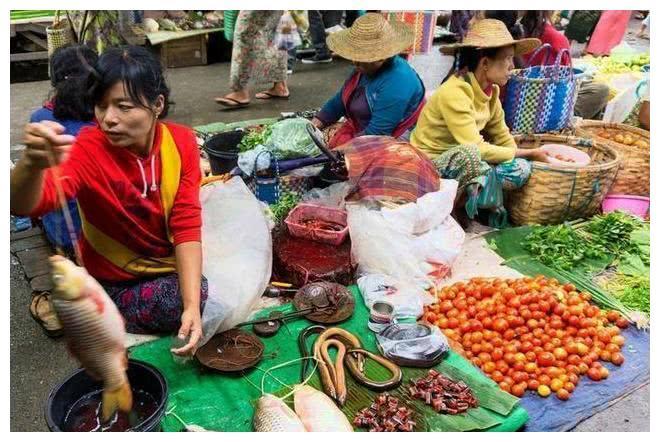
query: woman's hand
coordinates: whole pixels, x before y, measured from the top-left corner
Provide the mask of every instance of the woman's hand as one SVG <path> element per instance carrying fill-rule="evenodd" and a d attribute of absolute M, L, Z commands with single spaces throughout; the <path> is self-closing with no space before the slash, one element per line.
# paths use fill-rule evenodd
<path fill-rule="evenodd" d="M 547 152 L 540 148 L 536 148 L 535 150 L 534 148 L 529 159 L 533 161 L 544 162 L 548 162 L 548 157 Z"/>
<path fill-rule="evenodd" d="M 324 124 L 321 120 L 316 117 L 314 117 L 311 121 L 312 124 L 318 129 L 323 129 L 324 125 Z"/>
<path fill-rule="evenodd" d="M 516 150 L 515 158 L 523 158 L 532 161 L 544 162 L 548 162 L 548 156 L 546 152 L 541 148 L 529 149 L 520 149 L 520 148 Z"/>
<path fill-rule="evenodd" d="M 196 349 L 198 343 L 202 337 L 202 330 L 201 315 L 199 310 L 199 306 L 196 308 L 189 308 L 184 310 L 181 317 L 181 326 L 178 333 L 179 339 L 184 340 L 188 339 L 188 343 L 184 346 L 180 348 L 170 350 L 175 354 L 179 356 L 192 356 Z"/>
<path fill-rule="evenodd" d="M 24 143 L 26 146 L 22 160 L 27 167 L 34 170 L 41 170 L 50 167 L 53 160 L 56 165 L 64 161 L 75 139 L 73 135 L 64 135 L 65 128 L 61 125 L 52 121 L 44 121 L 37 123 L 31 123 L 26 125 L 24 133 Z"/>

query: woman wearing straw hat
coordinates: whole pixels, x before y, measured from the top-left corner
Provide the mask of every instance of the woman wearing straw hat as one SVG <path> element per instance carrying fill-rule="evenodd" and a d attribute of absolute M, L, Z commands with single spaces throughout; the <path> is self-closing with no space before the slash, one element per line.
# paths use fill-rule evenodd
<path fill-rule="evenodd" d="M 320 129 L 345 117 L 346 121 L 330 140 L 329 147 L 336 147 L 362 135 L 382 135 L 400 137 L 413 128 L 424 104 L 424 86 L 418 75 L 406 61 L 397 55 L 403 52 L 413 44 L 414 37 L 412 29 L 406 24 L 398 22 L 389 22 L 380 14 L 368 13 L 356 20 L 351 28 L 331 34 L 328 38 L 327 43 L 330 49 L 344 58 L 351 60 L 356 67 L 339 92 L 324 105 L 312 123 Z"/>
<path fill-rule="evenodd" d="M 530 163 L 522 159 L 546 161 L 545 153 L 538 149 L 518 149 L 505 121 L 505 116 L 499 98 L 499 88 L 505 85 L 514 66 L 514 56 L 528 53 L 540 45 L 540 40 L 533 38 L 514 40 L 503 22 L 492 19 L 484 19 L 476 22 L 468 32 L 462 43 L 441 47 L 441 53 L 456 56 L 456 71 L 449 76 L 433 95 L 423 110 L 411 138 L 411 143 L 431 157 L 443 177 L 457 179 L 461 188 L 468 188 L 468 201 L 466 207 L 469 217 L 475 217 L 478 208 L 492 207 L 498 220 L 491 218 L 491 224 L 501 224 L 505 219 L 505 212 L 500 203 L 493 207 L 484 200 L 492 193 L 480 191 L 488 186 L 488 178 L 502 182 L 504 189 L 518 188 L 525 184 L 531 171 Z M 493 170 L 489 165 L 498 165 Z"/>

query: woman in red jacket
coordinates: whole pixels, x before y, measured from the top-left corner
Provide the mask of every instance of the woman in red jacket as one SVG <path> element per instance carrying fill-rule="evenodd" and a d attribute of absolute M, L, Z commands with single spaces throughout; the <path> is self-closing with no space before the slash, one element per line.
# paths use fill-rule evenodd
<path fill-rule="evenodd" d="M 90 67 L 90 85 L 97 125 L 82 129 L 77 138 L 64 134 L 64 128 L 56 122 L 45 121 L 28 124 L 25 129 L 25 152 L 11 174 L 11 211 L 16 214 L 39 216 L 58 207 L 57 185 L 49 157 L 52 152 L 59 165 L 59 182 L 67 199 L 77 198 L 82 224 L 82 236 L 79 242 L 81 263 L 104 287 L 119 308 L 126 322 L 127 330 L 134 333 L 153 333 L 177 331 L 182 339 L 188 339 L 188 344 L 174 352 L 178 354 L 191 354 L 201 336 L 201 313 L 207 292 L 207 285 L 202 275 L 200 183 L 199 154 L 194 135 L 190 129 L 173 123 L 160 121 L 167 115 L 169 93 L 159 61 L 145 48 L 129 46 L 109 49 L 99 59 L 96 67 Z"/>

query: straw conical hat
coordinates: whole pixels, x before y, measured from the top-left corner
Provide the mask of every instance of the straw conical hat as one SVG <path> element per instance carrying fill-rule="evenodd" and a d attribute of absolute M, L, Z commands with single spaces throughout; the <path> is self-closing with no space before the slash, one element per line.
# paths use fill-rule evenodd
<path fill-rule="evenodd" d="M 439 50 L 444 54 L 453 55 L 456 51 L 462 48 L 470 47 L 479 49 L 504 47 L 514 45 L 516 55 L 526 54 L 538 47 L 541 43 L 540 39 L 532 38 L 526 38 L 518 40 L 514 40 L 504 23 L 499 20 L 491 19 L 483 19 L 476 22 L 469 30 L 462 43 L 442 46 Z"/>
<path fill-rule="evenodd" d="M 414 32 L 410 26 L 401 22 L 391 22 L 385 19 L 380 13 L 367 13 L 357 19 L 349 29 L 330 34 L 327 39 L 327 44 L 330 49 L 342 57 L 356 62 L 372 62 L 386 59 L 403 52 L 414 44 Z"/>

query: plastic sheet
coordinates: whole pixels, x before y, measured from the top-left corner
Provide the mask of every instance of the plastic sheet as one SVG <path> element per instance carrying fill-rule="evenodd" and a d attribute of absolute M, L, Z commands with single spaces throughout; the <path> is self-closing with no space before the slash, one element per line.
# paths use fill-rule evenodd
<path fill-rule="evenodd" d="M 521 403 L 531 417 L 525 427 L 525 431 L 569 431 L 578 424 L 599 412 L 605 410 L 618 400 L 644 385 L 650 381 L 650 333 L 630 328 L 622 332 L 626 340 L 623 350 L 625 361 L 623 365 L 619 367 L 609 364 L 604 364 L 610 372 L 609 378 L 596 383 L 585 376 L 580 378 L 580 382 L 568 401 L 562 401 L 553 396 L 546 398 L 541 398 L 535 394 L 526 394 L 522 399 Z"/>
<path fill-rule="evenodd" d="M 203 187 L 201 192 L 202 216 L 203 273 L 207 278 L 209 286 L 208 297 L 202 317 L 202 324 L 204 336 L 200 346 L 207 342 L 214 334 L 228 329 L 245 320 L 267 286 L 271 275 L 272 259 L 272 246 L 269 223 L 259 202 L 246 186 L 240 177 L 235 177 L 225 183 L 214 183 Z"/>

